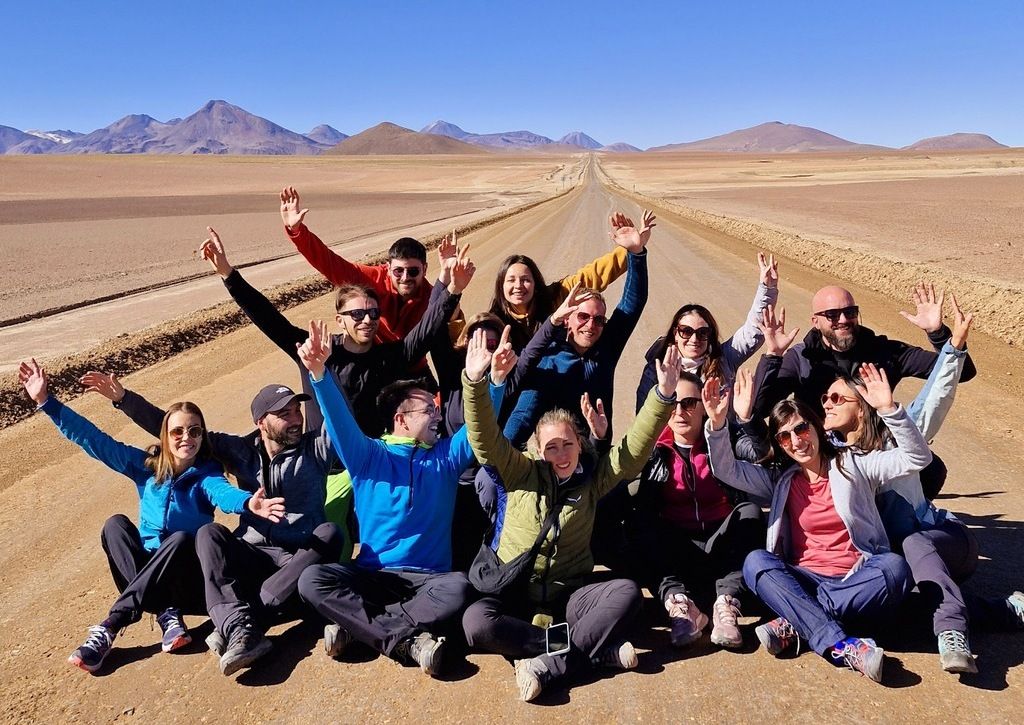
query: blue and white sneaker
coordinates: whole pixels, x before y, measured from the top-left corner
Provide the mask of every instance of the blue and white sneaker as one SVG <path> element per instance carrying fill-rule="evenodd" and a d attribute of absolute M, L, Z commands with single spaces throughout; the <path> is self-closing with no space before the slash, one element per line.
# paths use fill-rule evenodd
<path fill-rule="evenodd" d="M 101 624 L 89 628 L 90 635 L 87 640 L 69 656 L 68 661 L 71 664 L 91 673 L 99 669 L 103 661 L 112 648 L 116 633 Z"/>
<path fill-rule="evenodd" d="M 874 640 L 866 638 L 862 639 L 853 637 L 849 637 L 835 645 L 830 655 L 838 664 L 840 660 L 850 669 L 863 675 L 875 682 L 881 682 L 884 662 L 884 650 L 876 645 Z"/>
<path fill-rule="evenodd" d="M 191 641 L 191 637 L 184 623 L 180 610 L 173 608 L 168 608 L 156 618 L 162 632 L 162 651 L 168 653 L 188 645 Z"/>

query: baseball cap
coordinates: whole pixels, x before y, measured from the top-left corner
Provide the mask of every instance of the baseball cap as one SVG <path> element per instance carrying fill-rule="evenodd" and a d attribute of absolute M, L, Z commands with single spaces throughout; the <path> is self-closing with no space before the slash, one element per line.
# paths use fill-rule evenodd
<path fill-rule="evenodd" d="M 257 394 L 250 405 L 254 423 L 258 423 L 261 418 L 268 413 L 279 411 L 286 407 L 293 401 L 307 401 L 311 399 L 307 394 L 295 394 L 288 386 L 273 384 L 264 387 Z"/>

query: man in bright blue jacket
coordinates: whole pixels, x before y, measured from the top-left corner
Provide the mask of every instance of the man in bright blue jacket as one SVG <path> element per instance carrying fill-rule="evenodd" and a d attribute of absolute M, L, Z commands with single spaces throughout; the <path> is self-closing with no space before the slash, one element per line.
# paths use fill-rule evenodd
<path fill-rule="evenodd" d="M 431 394 L 414 381 L 399 381 L 384 388 L 377 400 L 382 420 L 388 420 L 387 433 L 378 440 L 364 436 L 332 376 L 324 376 L 324 364 L 331 350 L 323 323 L 310 323 L 310 337 L 298 352 L 310 375 L 330 438 L 351 478 L 361 537 L 359 553 L 353 565 L 331 564 L 306 568 L 299 580 L 299 594 L 330 623 L 325 629 L 325 650 L 336 658 L 353 638 L 399 661 L 412 660 L 431 676 L 439 673 L 444 638 L 436 638 L 433 631 L 460 612 L 472 589 L 464 573 L 451 572 L 451 528 L 459 476 L 474 458 L 464 428 L 448 439 L 437 439 L 442 417 Z"/>

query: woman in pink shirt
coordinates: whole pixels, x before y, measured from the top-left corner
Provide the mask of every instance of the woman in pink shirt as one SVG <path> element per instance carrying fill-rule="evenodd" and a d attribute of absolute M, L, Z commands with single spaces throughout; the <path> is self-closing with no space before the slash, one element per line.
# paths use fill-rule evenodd
<path fill-rule="evenodd" d="M 767 548 L 750 553 L 743 566 L 744 582 L 780 617 L 756 629 L 758 637 L 770 654 L 779 655 L 804 638 L 815 652 L 838 665 L 846 665 L 873 680 L 881 682 L 884 653 L 872 640 L 849 636 L 847 632 L 862 630 L 871 622 L 892 613 L 912 586 L 909 568 L 904 559 L 890 551 L 889 542 L 874 499 L 879 485 L 893 477 L 921 470 L 932 458 L 926 442 L 903 407 L 895 403 L 884 372 L 868 364 L 859 369 L 864 383 L 857 392 L 877 411 L 899 447 L 883 451 L 838 450 L 827 438 L 820 417 L 806 405 L 796 400 L 784 400 L 775 405 L 768 424 L 779 465 L 771 468 L 736 460 L 725 428 L 730 394 L 720 394 L 718 380 L 709 380 L 702 393 L 709 418 L 706 432 L 713 471 L 718 479 L 769 505 Z M 748 407 L 753 394 L 750 374 L 742 370 L 736 382 L 737 409 Z"/>

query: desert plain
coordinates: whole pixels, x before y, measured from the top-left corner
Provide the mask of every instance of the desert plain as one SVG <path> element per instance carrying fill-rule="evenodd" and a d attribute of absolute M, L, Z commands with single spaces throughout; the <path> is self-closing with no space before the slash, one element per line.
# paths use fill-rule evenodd
<path fill-rule="evenodd" d="M 13 366 L 33 354 L 60 376 L 60 396 L 117 438 L 140 446 L 148 440 L 103 399 L 73 397 L 76 370 L 111 365 L 126 373 L 125 384 L 161 404 L 185 398 L 201 404 L 211 428 L 246 433 L 248 401 L 267 382 L 297 383 L 298 369 L 251 326 L 229 321 L 231 304 L 220 282 L 193 254 L 210 224 L 222 232 L 230 259 L 258 286 L 271 290 L 288 284 L 289 317 L 298 324 L 333 314 L 330 298 L 284 236 L 277 213 L 277 191 L 288 183 L 300 189 L 309 227 L 347 258 L 378 254 L 400 235 L 432 239 L 457 226 L 479 268 L 462 304 L 469 314 L 487 306 L 500 260 L 513 251 L 532 255 L 552 281 L 608 250 L 607 216 L 619 208 L 634 216 L 646 205 L 660 217 L 650 245 L 651 292 L 646 311 L 617 369 L 616 419 L 619 430 L 629 418 L 644 351 L 683 302 L 700 301 L 713 311 L 726 335 L 744 320 L 756 284 L 758 248 L 780 256 L 780 303 L 806 332 L 814 290 L 837 279 L 855 293 L 868 327 L 923 346 L 925 335 L 898 315 L 909 308 L 908 285 L 918 278 L 935 279 L 978 316 L 969 344 L 980 374 L 960 388 L 953 411 L 933 445 L 951 471 L 939 502 L 974 527 L 984 557 L 969 587 L 996 595 L 1024 588 L 1023 354 L 1020 328 L 1024 263 L 1024 150 L 991 153 L 722 155 L 667 153 L 599 155 L 328 158 L 0 157 L 0 236 L 5 284 L 0 292 L 0 343 L 6 428 L 0 430 L 0 644 L 4 657 L 2 718 L 22 722 L 224 721 L 541 720 L 819 721 L 824 713 L 849 721 L 960 720 L 1017 721 L 1024 702 L 1024 634 L 974 633 L 981 674 L 960 678 L 941 673 L 927 625 L 887 642 L 886 684 L 880 686 L 827 665 L 811 652 L 777 661 L 756 647 L 751 625 L 743 652 L 718 651 L 705 641 L 684 652 L 672 651 L 656 603 L 634 640 L 641 652 L 639 670 L 554 688 L 535 705 L 517 702 L 511 667 L 498 656 L 471 654 L 438 682 L 366 652 L 340 664 L 322 656 L 318 627 L 291 622 L 271 629 L 275 652 L 237 678 L 223 678 L 202 642 L 210 625 L 192 617 L 195 641 L 183 654 L 164 655 L 147 619 L 127 630 L 97 677 L 70 667 L 64 661 L 116 594 L 98 540 L 101 523 L 114 512 L 135 513 L 138 499 L 126 481 L 83 454 L 19 399 Z M 920 383 L 906 380 L 896 397 L 908 402 Z M 149 340 L 178 342 L 144 355 Z M 621 280 L 608 291 L 613 303 L 621 293 Z"/>

